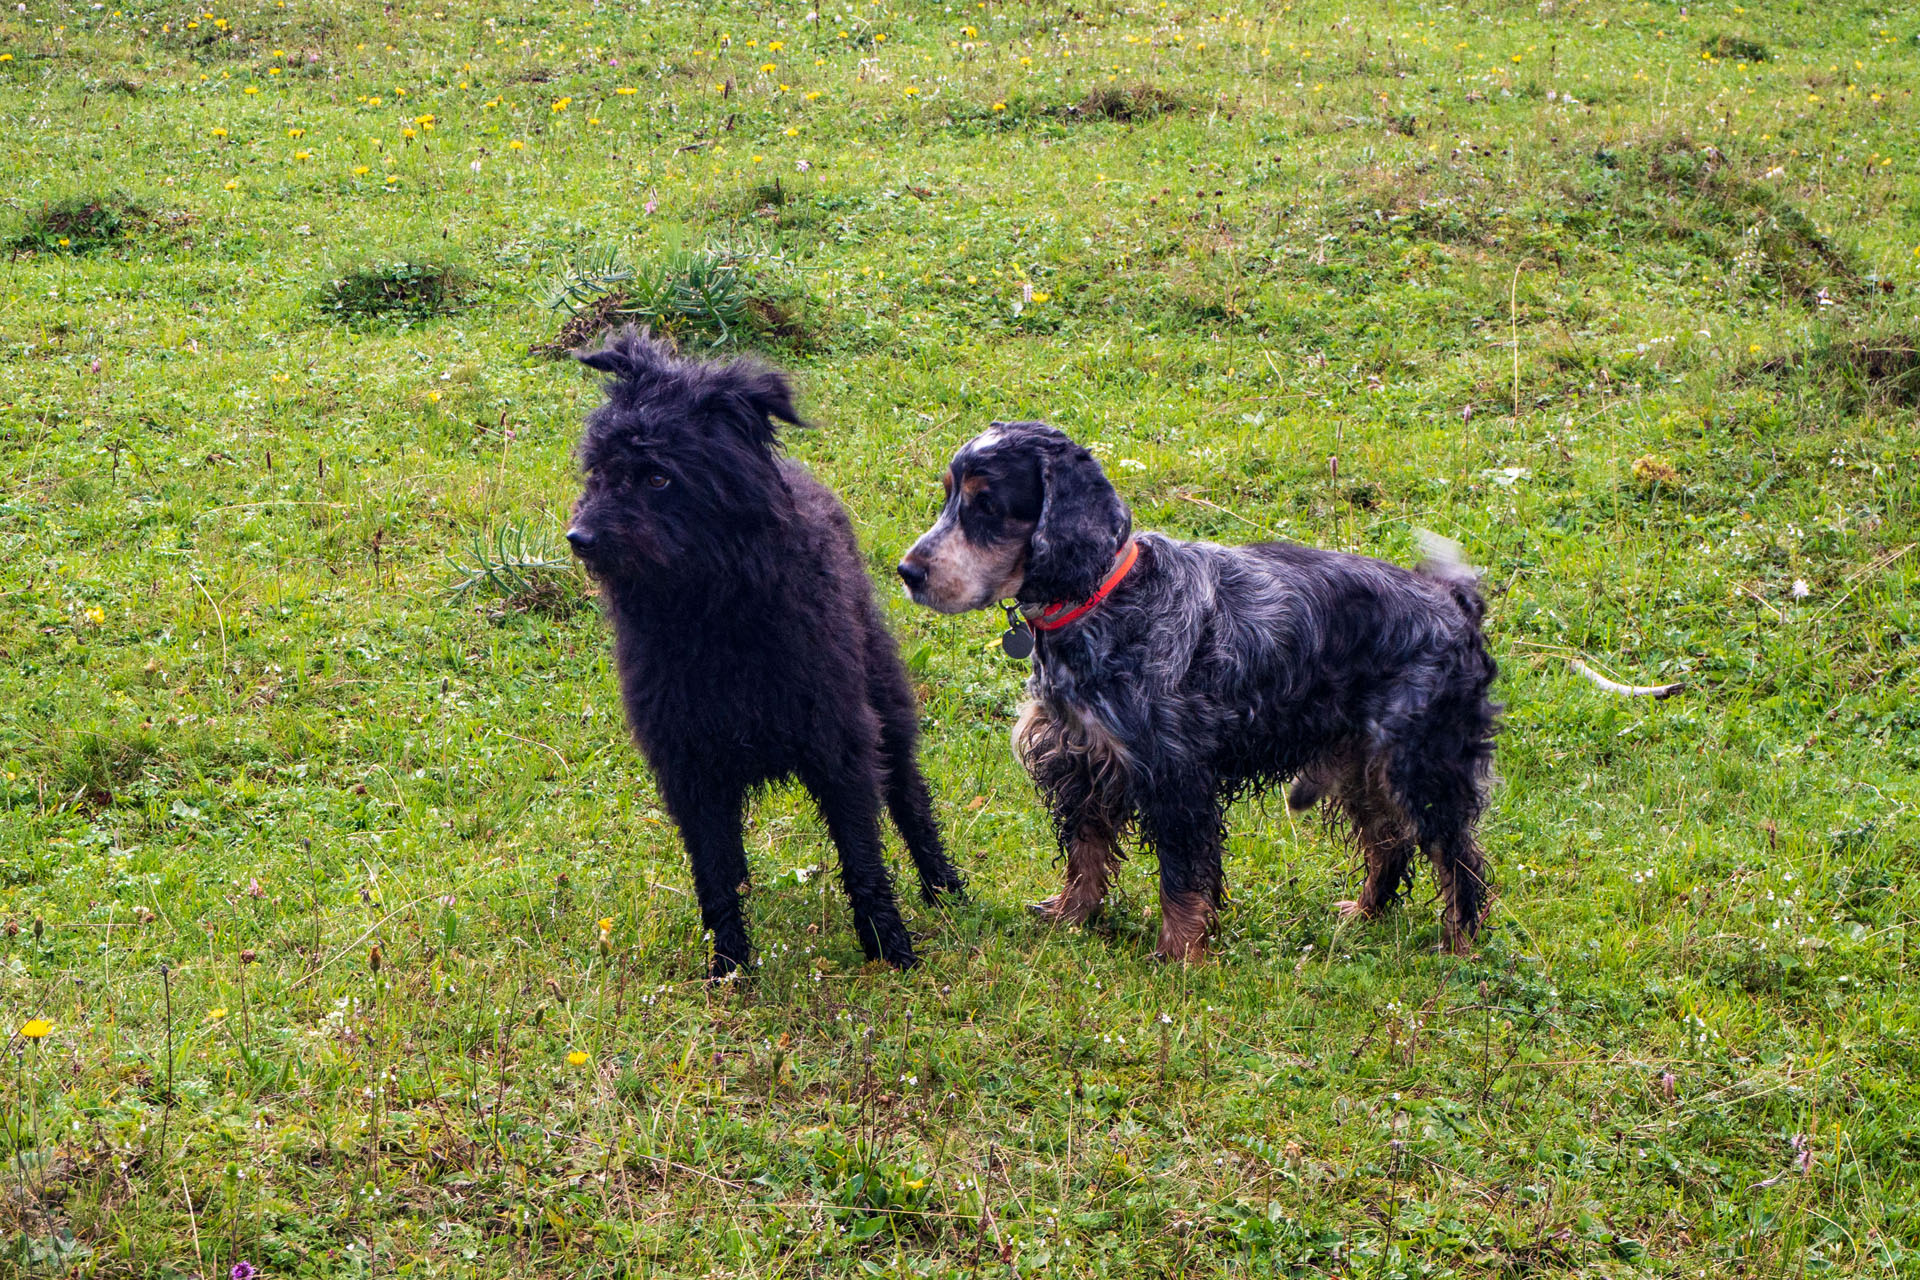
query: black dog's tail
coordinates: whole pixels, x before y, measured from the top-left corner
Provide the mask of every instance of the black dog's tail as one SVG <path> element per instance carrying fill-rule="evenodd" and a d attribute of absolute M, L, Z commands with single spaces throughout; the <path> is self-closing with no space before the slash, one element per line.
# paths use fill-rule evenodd
<path fill-rule="evenodd" d="M 1428 530 L 1416 528 L 1415 532 L 1423 557 L 1418 572 L 1447 586 L 1452 596 L 1476 627 L 1482 623 L 1485 613 L 1485 602 L 1480 590 L 1480 573 L 1465 560 L 1460 545 L 1452 540 Z"/>

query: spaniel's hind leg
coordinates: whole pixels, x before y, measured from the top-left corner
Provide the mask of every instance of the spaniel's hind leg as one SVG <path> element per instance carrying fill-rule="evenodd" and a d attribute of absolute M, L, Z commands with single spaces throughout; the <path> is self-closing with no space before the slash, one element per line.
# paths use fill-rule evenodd
<path fill-rule="evenodd" d="M 1414 829 L 1375 771 L 1354 767 L 1342 779 L 1337 795 L 1339 808 L 1354 832 L 1366 869 L 1359 898 L 1335 903 L 1343 918 L 1373 918 L 1389 907 L 1411 876 L 1411 862 L 1417 847 Z"/>
<path fill-rule="evenodd" d="M 1415 754 L 1398 768 L 1397 791 L 1412 822 L 1418 846 L 1431 864 L 1442 906 L 1442 946 L 1455 954 L 1470 953 L 1483 920 L 1488 900 L 1487 868 L 1474 831 L 1485 805 L 1484 762 L 1458 751 Z"/>

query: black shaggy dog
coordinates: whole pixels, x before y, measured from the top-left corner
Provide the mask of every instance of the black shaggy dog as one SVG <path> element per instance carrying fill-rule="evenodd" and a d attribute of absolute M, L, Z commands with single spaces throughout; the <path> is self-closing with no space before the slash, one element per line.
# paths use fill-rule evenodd
<path fill-rule="evenodd" d="M 1367 865 L 1360 898 L 1340 905 L 1345 914 L 1371 915 L 1387 907 L 1410 878 L 1416 848 L 1430 860 L 1444 905 L 1442 939 L 1453 951 L 1469 950 L 1485 911 L 1486 871 L 1474 829 L 1485 805 L 1497 709 L 1487 696 L 1496 671 L 1480 629 L 1484 608 L 1474 573 L 1446 550 L 1416 573 L 1373 559 L 1275 542 L 1234 548 L 1131 532 L 1131 516 L 1089 451 L 1042 422 L 999 423 L 957 451 L 944 478 L 948 496 L 940 517 L 898 565 L 912 599 L 944 612 L 963 612 L 1011 598 L 1009 653 L 1032 647 L 1033 668 L 1014 746 L 1049 804 L 1066 857 L 1065 888 L 1036 909 L 1056 920 L 1081 923 L 1098 910 L 1120 856 L 1119 836 L 1132 825 L 1158 857 L 1162 918 L 1157 954 L 1164 959 L 1198 959 L 1223 896 L 1223 809 L 1236 795 L 1293 779 L 1296 809 L 1327 797 L 1352 826 Z"/>
<path fill-rule="evenodd" d="M 916 761 L 917 703 L 864 571 L 848 517 L 834 495 L 797 463 L 778 454 L 774 419 L 800 423 L 785 376 L 749 361 L 718 363 L 687 360 L 631 328 L 579 361 L 607 375 L 605 403 L 590 414 L 577 452 L 586 480 L 566 538 L 603 589 L 616 637 L 616 661 L 628 720 L 689 851 L 702 918 L 713 937 L 712 976 L 722 977 L 750 959 L 740 900 L 749 879 L 741 828 L 746 797 L 762 783 L 796 776 L 813 796 L 840 854 L 842 878 L 866 955 L 906 968 L 916 960 L 884 863 L 879 816 L 883 801 L 904 838 L 928 897 L 962 891 L 962 879 L 944 855 L 927 788 Z"/>

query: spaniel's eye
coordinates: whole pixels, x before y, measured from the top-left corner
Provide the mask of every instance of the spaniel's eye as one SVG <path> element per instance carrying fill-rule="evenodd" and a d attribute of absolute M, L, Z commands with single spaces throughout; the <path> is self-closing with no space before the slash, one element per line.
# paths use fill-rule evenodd
<path fill-rule="evenodd" d="M 984 517 L 994 517 L 1000 513 L 1000 507 L 998 502 L 991 493 L 982 492 L 973 497 L 973 505 L 978 514 Z"/>
<path fill-rule="evenodd" d="M 670 483 L 670 479 L 664 472 L 653 471 L 646 474 L 645 481 L 646 485 L 654 490 L 664 489 Z"/>

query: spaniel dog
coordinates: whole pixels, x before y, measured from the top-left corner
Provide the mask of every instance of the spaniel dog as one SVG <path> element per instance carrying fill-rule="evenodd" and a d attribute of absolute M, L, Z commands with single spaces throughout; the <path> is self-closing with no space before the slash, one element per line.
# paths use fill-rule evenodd
<path fill-rule="evenodd" d="M 1159 859 L 1161 921 L 1157 955 L 1166 960 L 1200 959 L 1223 896 L 1224 809 L 1238 796 L 1292 780 L 1289 805 L 1302 810 L 1325 798 L 1352 829 L 1367 868 L 1358 899 L 1338 904 L 1346 916 L 1382 912 L 1410 882 L 1416 848 L 1431 864 L 1442 904 L 1441 942 L 1456 953 L 1470 950 L 1487 905 L 1486 867 L 1474 830 L 1486 805 L 1498 708 L 1488 697 L 1497 670 L 1481 629 L 1484 606 L 1474 573 L 1445 540 L 1431 539 L 1426 565 L 1414 572 L 1371 558 L 1273 542 L 1235 548 L 1132 532 L 1130 514 L 1091 453 L 1041 422 L 997 423 L 957 451 L 943 478 L 947 494 L 940 516 L 897 566 L 912 599 L 946 614 L 1008 602 L 1008 653 L 1033 653 L 1027 701 L 1014 732 L 1015 750 L 1046 799 L 1066 858 L 1063 890 L 1034 909 L 1059 922 L 1086 922 L 1101 906 L 1130 827 Z"/>

